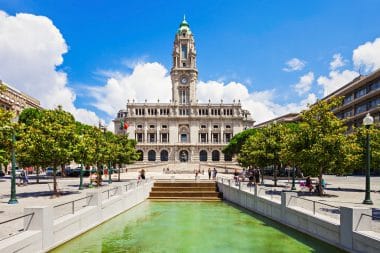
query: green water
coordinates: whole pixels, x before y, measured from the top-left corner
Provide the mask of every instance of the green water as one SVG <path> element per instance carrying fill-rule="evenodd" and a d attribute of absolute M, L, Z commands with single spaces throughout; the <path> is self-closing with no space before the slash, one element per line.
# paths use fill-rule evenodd
<path fill-rule="evenodd" d="M 152 202 L 146 201 L 141 204 L 86 233 L 51 251 L 52 252 L 108 252 L 112 253 L 123 252 L 143 253 L 147 252 L 168 253 L 185 253 L 189 252 L 204 253 L 214 252 L 218 253 L 251 252 L 287 252 L 291 253 L 302 252 L 341 252 L 336 248 L 291 229 L 225 202 Z"/>

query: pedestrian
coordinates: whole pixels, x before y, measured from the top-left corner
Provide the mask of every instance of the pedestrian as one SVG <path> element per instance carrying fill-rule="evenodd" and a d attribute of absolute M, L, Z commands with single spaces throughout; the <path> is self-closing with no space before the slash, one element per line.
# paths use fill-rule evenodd
<path fill-rule="evenodd" d="M 213 173 L 213 179 L 215 180 L 216 179 L 217 171 L 215 167 L 214 166 Z"/>
<path fill-rule="evenodd" d="M 313 189 L 312 181 L 309 175 L 306 179 L 305 185 L 308 189 L 309 187 L 309 191 L 310 193 Z"/>
<path fill-rule="evenodd" d="M 29 183 L 28 176 L 28 174 L 26 170 L 23 170 L 24 173 L 23 178 L 23 184 L 26 185 Z"/>
<path fill-rule="evenodd" d="M 197 180 L 198 176 L 198 171 L 196 169 L 195 176 L 195 180 Z"/>
<path fill-rule="evenodd" d="M 210 181 L 211 179 L 211 170 L 212 169 L 208 168 L 208 175 Z"/>
<path fill-rule="evenodd" d="M 140 178 L 143 180 L 145 180 L 145 171 L 143 168 L 140 172 Z"/>

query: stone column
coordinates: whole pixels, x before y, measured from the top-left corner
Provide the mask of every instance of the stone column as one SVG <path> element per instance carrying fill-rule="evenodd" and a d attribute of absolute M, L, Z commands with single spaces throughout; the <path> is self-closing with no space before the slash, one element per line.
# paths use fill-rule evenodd
<path fill-rule="evenodd" d="M 367 208 L 360 208 L 340 207 L 340 244 L 344 246 L 345 248 L 353 250 L 353 232 L 357 230 L 358 231 L 362 230 L 363 231 L 367 231 L 371 230 L 371 225 L 372 219 L 366 215 L 372 216 L 371 209 Z"/>
<path fill-rule="evenodd" d="M 35 206 L 31 207 L 24 208 L 24 214 L 34 213 L 33 217 L 25 217 L 24 223 L 25 225 L 29 224 L 28 230 L 34 230 L 41 231 L 42 235 L 42 248 L 45 249 L 53 245 L 54 241 L 53 231 L 54 231 L 53 227 L 54 223 L 53 208 L 52 206 Z"/>

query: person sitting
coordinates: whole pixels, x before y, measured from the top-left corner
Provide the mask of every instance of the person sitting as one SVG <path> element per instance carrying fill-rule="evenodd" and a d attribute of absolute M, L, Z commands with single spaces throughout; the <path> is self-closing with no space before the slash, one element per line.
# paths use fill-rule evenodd
<path fill-rule="evenodd" d="M 310 177 L 309 175 L 306 179 L 305 185 L 308 189 L 309 187 L 309 192 L 312 192 L 313 188 L 312 182 Z"/>

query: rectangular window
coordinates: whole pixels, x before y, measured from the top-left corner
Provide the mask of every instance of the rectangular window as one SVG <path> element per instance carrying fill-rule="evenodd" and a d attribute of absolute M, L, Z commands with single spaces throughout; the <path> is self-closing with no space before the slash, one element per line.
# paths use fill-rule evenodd
<path fill-rule="evenodd" d="M 362 97 L 362 96 L 366 95 L 366 87 L 363 88 L 355 92 L 355 97 L 358 98 Z"/>
<path fill-rule="evenodd" d="M 187 141 L 187 134 L 181 134 L 181 141 L 182 143 L 186 143 Z"/>
<path fill-rule="evenodd" d="M 367 104 L 363 104 L 358 106 L 355 108 L 355 114 L 358 114 L 366 111 L 367 109 Z"/>
<path fill-rule="evenodd" d="M 212 133 L 213 143 L 218 143 L 219 141 L 219 137 L 218 139 L 219 135 L 216 133 L 214 133 L 213 135 Z"/>
<path fill-rule="evenodd" d="M 206 143 L 207 141 L 207 134 L 205 133 L 201 133 L 200 136 L 200 142 L 202 143 Z"/>
<path fill-rule="evenodd" d="M 155 141 L 155 134 L 151 133 L 149 135 L 149 141 L 150 143 L 154 143 Z"/>
<path fill-rule="evenodd" d="M 379 90 L 380 88 L 380 80 L 377 81 L 371 84 L 369 90 L 372 91 Z"/>
<path fill-rule="evenodd" d="M 168 141 L 168 134 L 167 133 L 163 133 L 162 136 L 161 140 L 163 143 L 167 143 Z"/>
<path fill-rule="evenodd" d="M 181 49 L 182 55 L 182 59 L 187 59 L 187 45 L 186 44 L 182 44 L 181 47 L 182 51 Z"/>
<path fill-rule="evenodd" d="M 143 142 L 143 134 L 142 133 L 138 133 L 137 136 L 137 142 Z"/>
<path fill-rule="evenodd" d="M 225 141 L 228 142 L 231 140 L 231 134 L 230 133 L 226 133 L 225 136 Z"/>
<path fill-rule="evenodd" d="M 345 96 L 345 97 L 343 101 L 343 103 L 344 105 L 352 101 L 353 99 L 353 94 L 352 94 Z"/>

